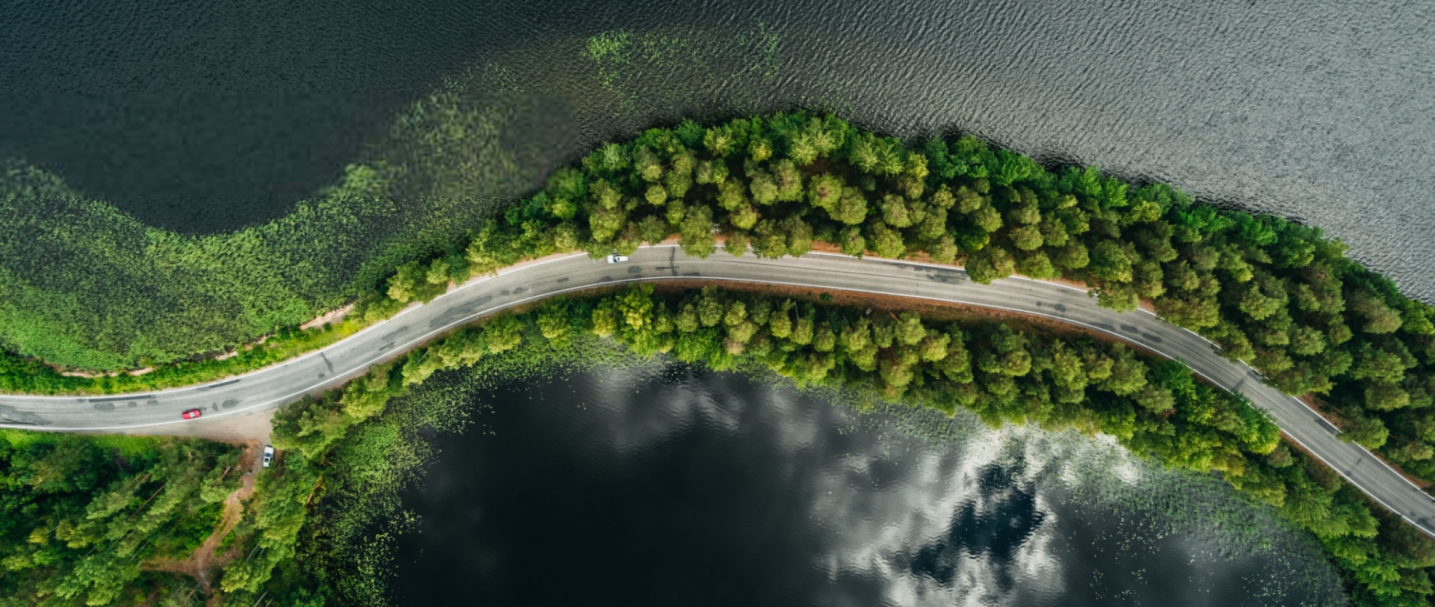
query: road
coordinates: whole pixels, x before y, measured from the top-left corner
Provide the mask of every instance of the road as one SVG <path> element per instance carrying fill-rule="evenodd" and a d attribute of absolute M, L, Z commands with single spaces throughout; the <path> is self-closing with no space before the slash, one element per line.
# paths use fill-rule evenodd
<path fill-rule="evenodd" d="M 961 269 L 927 264 L 814 253 L 803 257 L 771 260 L 717 253 L 704 260 L 684 255 L 675 245 L 640 248 L 626 264 L 610 264 L 581 255 L 551 258 L 509 268 L 495 276 L 472 281 L 426 305 L 413 307 L 326 349 L 242 376 L 198 386 L 133 395 L 97 397 L 51 397 L 0 395 L 0 426 L 55 431 L 173 433 L 183 410 L 202 409 L 204 423 L 212 424 L 277 407 L 359 375 L 372 364 L 395 357 L 430 338 L 495 311 L 568 292 L 629 282 L 677 279 L 755 283 L 878 294 L 959 303 L 1047 317 L 1111 335 L 1164 356 L 1180 359 L 1211 383 L 1241 393 L 1270 414 L 1286 434 L 1377 501 L 1427 533 L 1435 537 L 1435 501 L 1360 446 L 1338 440 L 1338 430 L 1299 401 L 1269 386 L 1250 367 L 1221 358 L 1211 343 L 1148 312 L 1118 313 L 1102 308 L 1082 289 L 1060 284 L 1014 278 L 983 285 L 972 282 Z"/>

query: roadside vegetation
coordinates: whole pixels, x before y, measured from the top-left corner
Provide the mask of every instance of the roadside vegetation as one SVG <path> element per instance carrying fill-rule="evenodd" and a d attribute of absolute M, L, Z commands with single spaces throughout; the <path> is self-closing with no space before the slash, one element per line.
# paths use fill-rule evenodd
<path fill-rule="evenodd" d="M 465 246 L 451 245 L 443 255 L 407 262 L 375 289 L 359 294 L 358 306 L 337 336 L 441 294 L 452 284 L 528 259 L 584 249 L 595 256 L 622 253 L 675 236 L 686 253 L 705 257 L 721 246 L 730 253 L 769 257 L 800 256 L 822 243 L 852 255 L 917 258 L 964 265 L 973 279 L 983 283 L 1014 274 L 1084 282 L 1106 307 L 1129 312 L 1148 299 L 1165 319 L 1215 340 L 1229 358 L 1245 360 L 1288 394 L 1317 394 L 1348 439 L 1359 442 L 1423 479 L 1435 479 L 1435 308 L 1401 296 L 1393 283 L 1345 257 L 1343 244 L 1324 238 L 1319 229 L 1196 203 L 1162 183 L 1138 187 L 1088 168 L 1046 169 L 1026 156 L 993 148 L 970 136 L 949 142 L 934 140 L 915 150 L 837 119 L 799 112 L 731 121 L 706 128 L 690 121 L 675 128 L 654 128 L 627 144 L 608 144 L 582 160 L 581 167 L 557 170 L 544 190 L 476 226 Z M 91 378 L 65 377 L 11 354 L 0 358 L 0 388 L 44 393 L 119 392 L 174 386 L 248 370 L 337 337 L 285 332 L 296 347 L 255 348 L 233 359 L 166 366 L 147 375 Z"/>
<path fill-rule="evenodd" d="M 345 604 L 367 602 L 379 581 L 354 546 L 344 543 L 358 534 L 344 513 L 326 510 L 321 501 L 327 493 L 344 494 L 385 474 L 384 454 L 396 430 L 368 433 L 362 427 L 435 373 L 510 357 L 533 357 L 535 351 L 600 350 L 593 342 L 616 344 L 641 357 L 666 356 L 718 370 L 773 372 L 804 387 L 833 388 L 950 413 L 966 408 L 991 425 L 1034 424 L 1046 429 L 1108 434 L 1136 455 L 1196 473 L 1218 474 L 1250 499 L 1270 505 L 1281 516 L 1315 536 L 1344 575 L 1357 605 L 1425 605 L 1430 591 L 1429 568 L 1435 565 L 1435 543 L 1373 503 L 1327 468 L 1281 441 L 1278 427 L 1241 397 L 1201 383 L 1181 362 L 1156 359 L 1121 345 L 1019 329 L 995 321 L 930 322 L 913 312 L 861 310 L 705 288 L 676 295 L 655 295 L 647 284 L 589 299 L 553 299 L 526 313 L 498 315 L 479 327 L 466 328 L 371 372 L 340 390 L 284 408 L 275 418 L 275 446 L 286 450 L 285 472 L 266 479 L 273 494 L 309 508 L 290 508 L 292 518 L 265 528 L 294 534 L 258 533 L 252 545 L 281 557 L 298 552 L 303 563 L 324 563 L 323 574 L 300 585 L 303 597 L 328 596 Z M 283 592 L 301 576 L 294 562 L 254 560 L 225 573 L 220 583 L 239 598 Z"/>
<path fill-rule="evenodd" d="M 373 369 L 344 388 L 282 408 L 274 419 L 274 442 L 284 455 L 261 476 L 240 520 L 221 548 L 246 557 L 228 560 L 211 586 L 224 604 L 243 605 L 271 599 L 282 605 L 371 604 L 383 589 L 382 558 L 356 542 L 372 529 L 374 511 L 401 518 L 399 505 L 353 500 L 368 483 L 394 482 L 395 460 L 419 457 L 402 449 L 402 429 L 377 421 L 388 406 L 437 373 L 571 351 L 597 353 L 617 346 L 643 358 L 662 356 L 719 370 L 773 373 L 804 387 L 834 389 L 941 411 L 969 410 L 992 426 L 1012 423 L 1111 436 L 1134 454 L 1198 474 L 1218 474 L 1240 492 L 1317 537 L 1343 575 L 1358 605 L 1425 605 L 1430 592 L 1429 568 L 1435 565 L 1435 543 L 1377 506 L 1331 471 L 1283 442 L 1275 424 L 1239 396 L 1204 385 L 1182 363 L 1147 356 L 1118 343 L 1024 329 L 991 320 L 931 321 L 912 311 L 868 310 L 707 288 L 660 296 L 647 284 L 588 298 L 550 300 L 529 311 L 496 316 Z M 54 605 L 134 604 L 142 596 L 184 596 L 193 585 L 142 571 L 146 556 L 175 555 L 198 546 L 214 527 L 218 502 L 234 488 L 237 476 L 224 474 L 235 456 L 228 446 L 179 440 L 65 436 L 11 431 L 6 504 L 15 504 L 4 542 L 6 581 Z M 161 531 L 131 532 L 137 521 L 165 520 L 147 513 L 161 503 L 175 522 L 143 529 L 187 530 L 177 539 Z M 62 466 L 67 494 L 52 503 L 46 479 Z M 146 493 L 165 496 L 142 504 Z M 184 516 L 208 518 L 196 525 Z"/>
<path fill-rule="evenodd" d="M 1028 157 L 991 147 L 971 136 L 948 142 L 934 140 L 915 150 L 832 117 L 799 112 L 731 121 L 706 128 L 688 120 L 676 128 L 654 128 L 627 144 L 608 144 L 582 160 L 581 167 L 557 170 L 544 190 L 476 226 L 465 246 L 451 245 L 443 255 L 407 262 L 375 289 L 362 293 L 344 333 L 441 294 L 452 284 L 526 259 L 583 249 L 598 257 L 675 237 L 686 253 L 705 257 L 718 249 L 767 257 L 800 256 L 822 243 L 852 254 L 963 264 L 973 279 L 983 283 L 1017 273 L 1034 278 L 1060 278 L 1083 282 L 1111 309 L 1130 311 L 1146 298 L 1164 318 L 1216 341 L 1229 358 L 1245 360 L 1288 394 L 1317 394 L 1348 438 L 1367 446 L 1420 478 L 1435 479 L 1435 308 L 1402 296 L 1391 282 L 1345 257 L 1343 244 L 1324 238 L 1319 229 L 1194 203 L 1182 193 L 1162 184 L 1137 187 L 1089 168 L 1046 169 Z M 247 370 L 337 338 L 285 331 L 293 347 L 255 348 L 233 359 L 166 366 L 144 376 L 68 378 L 12 354 L 0 358 L 0 388 L 44 393 L 118 392 L 174 386 Z"/>
<path fill-rule="evenodd" d="M 186 605 L 202 603 L 202 593 L 194 593 L 195 580 L 145 569 L 145 562 L 187 556 L 210 535 L 219 519 L 222 501 L 238 488 L 244 472 L 238 468 L 238 449 L 225 444 L 190 439 L 65 435 L 0 429 L 0 605 L 7 607 L 93 605 Z"/>
<path fill-rule="evenodd" d="M 63 394 L 107 394 L 141 392 L 192 385 L 250 372 L 328 346 L 356 333 L 368 324 L 358 319 L 347 319 L 308 328 L 284 327 L 265 337 L 263 341 L 241 346 L 221 357 L 200 357 L 195 360 L 160 365 L 134 373 L 125 372 L 65 374 L 38 360 L 0 351 L 0 392 L 50 395 Z"/>
<path fill-rule="evenodd" d="M 547 188 L 479 227 L 466 252 L 471 272 L 488 272 L 522 258 L 581 248 L 593 254 L 622 253 L 675 236 L 686 253 L 703 256 L 716 251 L 720 234 L 727 252 L 772 257 L 801 255 L 823 242 L 850 254 L 961 263 L 974 280 L 984 283 L 1015 274 L 1042 279 L 1060 278 L 1085 283 L 1105 307 L 1129 312 L 1148 299 L 1165 319 L 1213 339 L 1228 358 L 1246 360 L 1276 386 L 1291 394 L 1316 393 L 1338 420 L 1345 437 L 1375 450 L 1420 477 L 1435 480 L 1435 326 L 1430 305 L 1403 297 L 1391 282 L 1344 256 L 1343 244 L 1324 238 L 1318 228 L 1201 205 L 1162 183 L 1138 188 L 1090 168 L 1049 170 L 1020 154 L 993 149 L 970 135 L 952 142 L 932 141 L 917 151 L 834 118 L 797 113 L 738 120 L 706 128 L 688 122 L 674 129 L 652 129 L 628 144 L 609 144 L 584 159 L 581 169 L 558 170 Z M 417 277 L 422 267 L 412 263 L 389 280 L 389 296 L 368 309 L 431 297 Z M 448 260 L 433 260 L 429 270 L 450 268 Z"/>

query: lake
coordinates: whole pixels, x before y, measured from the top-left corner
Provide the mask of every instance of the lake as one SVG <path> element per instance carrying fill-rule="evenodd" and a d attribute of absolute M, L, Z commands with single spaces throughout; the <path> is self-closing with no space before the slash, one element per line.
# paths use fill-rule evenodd
<path fill-rule="evenodd" d="M 420 483 L 402 494 L 404 506 L 420 517 L 416 530 L 396 539 L 395 605 L 477 604 L 708 605 L 1275 605 L 1343 604 L 1339 583 L 1317 547 L 1237 498 L 1219 480 L 1172 473 L 1132 459 L 1109 442 L 1024 429 L 988 430 L 963 415 L 954 420 L 904 407 L 865 416 L 819 395 L 730 373 L 713 373 L 678 364 L 520 380 L 480 381 L 458 391 L 475 411 L 469 430 L 432 438 L 439 453 Z"/>
<path fill-rule="evenodd" d="M 231 2 L 198 11 L 181 2 L 55 0 L 11 6 L 0 32 L 0 151 L 57 173 L 85 194 L 109 201 L 146 222 L 184 232 L 224 231 L 273 219 L 340 176 L 344 166 L 390 136 L 396 114 L 478 65 L 491 75 L 484 89 L 510 92 L 501 104 L 508 140 L 542 139 L 526 162 L 543 168 L 571 160 L 596 143 L 685 115 L 713 118 L 798 105 L 838 111 L 864 125 L 909 137 L 960 129 L 1050 161 L 1095 164 L 1126 177 L 1168 181 L 1206 200 L 1278 213 L 1320 226 L 1351 244 L 1354 256 L 1395 278 L 1412 296 L 1435 298 L 1432 239 L 1435 148 L 1435 15 L 1418 3 L 1383 0 L 1369 2 L 1083 1 L 1053 3 L 858 1 L 566 2 L 547 0 L 472 2 Z M 584 38 L 625 31 L 641 43 L 610 84 L 635 86 L 623 100 L 564 96 L 564 73 L 591 69 L 580 54 Z M 517 195 L 536 183 L 530 175 L 484 193 Z"/>

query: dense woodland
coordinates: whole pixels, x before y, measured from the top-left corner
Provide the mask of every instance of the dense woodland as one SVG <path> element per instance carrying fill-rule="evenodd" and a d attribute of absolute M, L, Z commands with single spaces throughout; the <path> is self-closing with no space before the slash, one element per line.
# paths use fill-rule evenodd
<path fill-rule="evenodd" d="M 146 564 L 169 559 L 184 559 L 211 534 L 220 520 L 223 500 L 238 488 L 244 473 L 237 466 L 238 450 L 228 445 L 197 440 L 47 434 L 0 430 L 0 606 L 139 605 L 150 599 L 157 605 L 200 605 L 203 593 L 194 593 L 194 579 L 148 570 Z"/>
<path fill-rule="evenodd" d="M 1345 437 L 1373 449 L 1422 478 L 1435 480 L 1435 308 L 1402 296 L 1393 283 L 1345 257 L 1343 244 L 1324 238 L 1319 229 L 1199 204 L 1162 183 L 1138 188 L 1090 168 L 1049 170 L 1023 155 L 991 148 L 970 135 L 952 142 L 932 141 L 919 150 L 856 128 L 839 119 L 798 113 L 737 120 L 705 129 L 689 121 L 674 129 L 651 129 L 630 143 L 606 145 L 583 160 L 581 169 L 557 170 L 546 189 L 478 228 L 463 257 L 451 255 L 405 265 L 387 282 L 385 295 L 367 298 L 369 315 L 382 316 L 414 299 L 427 300 L 442 292 L 450 279 L 491 271 L 525 258 L 578 249 L 597 255 L 622 253 L 675 236 L 686 253 L 705 257 L 721 245 L 730 253 L 774 257 L 805 254 L 818 242 L 834 244 L 847 254 L 921 258 L 963 265 L 974 280 L 984 283 L 1016 273 L 1035 278 L 1063 278 L 1085 282 L 1104 306 L 1128 312 L 1148 298 L 1164 318 L 1214 340 L 1228 357 L 1247 361 L 1281 389 L 1292 394 L 1316 393 L 1338 419 Z"/>

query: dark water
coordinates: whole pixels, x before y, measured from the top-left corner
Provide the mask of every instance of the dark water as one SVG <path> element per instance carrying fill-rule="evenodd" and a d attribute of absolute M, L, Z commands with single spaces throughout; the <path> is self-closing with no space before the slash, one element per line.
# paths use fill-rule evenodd
<path fill-rule="evenodd" d="M 573 134 L 545 162 L 565 161 L 597 142 L 681 114 L 712 116 L 798 104 L 839 110 L 865 124 L 907 136 L 960 128 L 1052 161 L 1092 163 L 1129 177 L 1167 180 L 1206 199 L 1276 212 L 1318 224 L 1352 244 L 1356 257 L 1393 276 L 1413 295 L 1435 297 L 1434 241 L 1424 236 L 1435 229 L 1435 171 L 1435 14 L 1420 2 L 1263 1 L 886 2 L 830 1 L 599 2 L 430 0 L 410 3 L 237 1 L 205 5 L 127 0 L 103 3 L 56 0 L 10 2 L 0 26 L 0 150 L 57 172 L 89 195 L 109 200 L 149 223 L 187 232 L 222 231 L 283 215 L 294 201 L 333 181 L 369 142 L 383 138 L 397 112 L 468 66 L 493 61 L 513 79 L 583 61 L 570 49 L 544 54 L 545 42 L 623 29 L 638 33 L 686 28 L 761 28 L 780 42 L 770 79 L 696 87 L 689 76 L 653 83 L 620 112 L 572 112 L 535 102 L 524 125 L 544 122 Z M 540 98 L 531 82 L 519 97 Z"/>
<path fill-rule="evenodd" d="M 931 429 L 961 425 L 925 417 L 856 416 L 847 408 L 729 374 L 709 374 L 673 367 L 651 373 L 611 372 L 533 383 L 515 381 L 472 393 L 483 410 L 470 432 L 437 439 L 442 452 L 420 487 L 403 494 L 404 504 L 422 517 L 418 530 L 397 540 L 396 605 L 955 605 L 1130 605 L 1197 606 L 1340 604 L 1339 588 L 1316 547 L 1256 518 L 1254 534 L 1242 541 L 1230 535 L 1251 508 L 1229 502 L 1229 490 L 1133 464 L 1117 449 L 1074 437 L 1056 438 L 1035 432 L 996 433 L 974 427 L 941 440 Z M 1132 505 L 1132 501 L 1167 510 L 1159 516 Z M 1250 549 L 1263 540 L 1275 548 Z"/>

